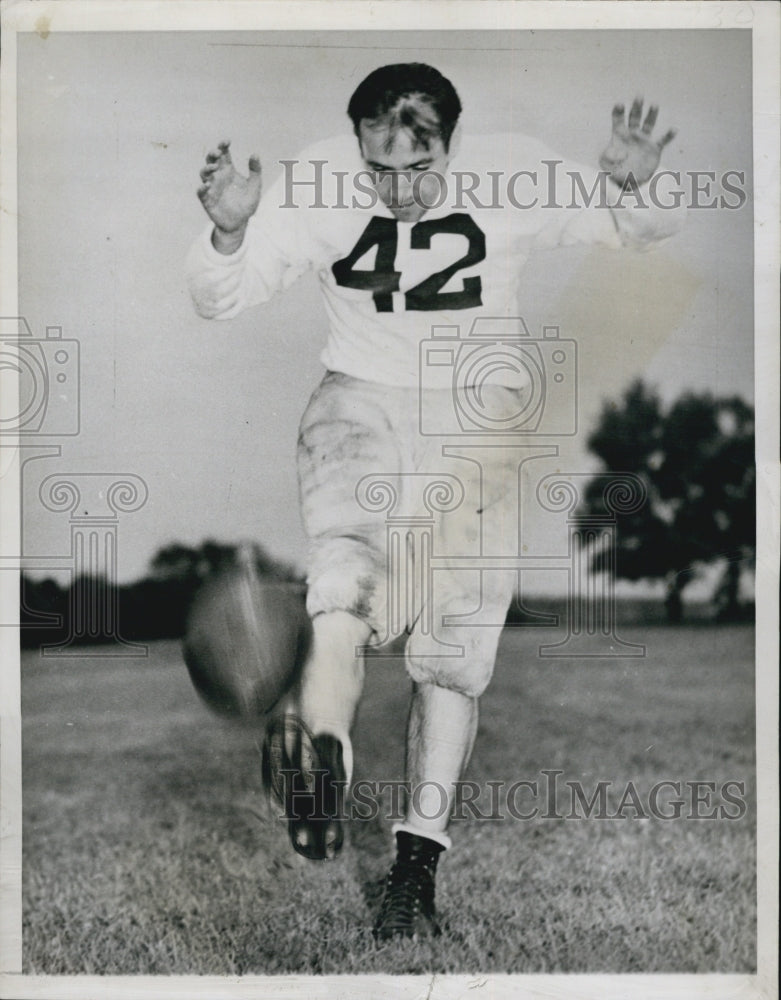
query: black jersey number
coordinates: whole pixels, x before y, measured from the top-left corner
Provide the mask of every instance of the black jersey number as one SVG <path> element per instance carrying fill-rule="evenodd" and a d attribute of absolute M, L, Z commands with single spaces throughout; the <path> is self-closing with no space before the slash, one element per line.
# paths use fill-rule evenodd
<path fill-rule="evenodd" d="M 422 220 L 411 227 L 411 249 L 430 249 L 432 236 L 442 233 L 462 235 L 469 241 L 466 254 L 445 268 L 431 275 L 405 293 L 405 309 L 418 311 L 457 310 L 482 306 L 482 287 L 479 275 L 464 278 L 462 288 L 451 292 L 440 292 L 457 271 L 481 262 L 486 256 L 485 234 L 468 214 L 456 213 L 441 219 Z M 398 228 L 396 220 L 374 216 L 349 255 L 333 264 L 332 271 L 337 284 L 344 287 L 371 291 L 378 312 L 392 312 L 392 293 L 399 290 L 401 273 L 393 269 L 398 245 Z M 377 247 L 374 270 L 355 270 L 353 265 L 373 246 Z"/>
<path fill-rule="evenodd" d="M 394 264 L 398 243 L 398 233 L 396 220 L 373 216 L 350 254 L 332 265 L 332 272 L 337 284 L 343 287 L 372 291 L 375 304 L 379 312 L 392 312 L 392 292 L 398 291 L 401 273 L 394 270 Z M 370 250 L 373 246 L 377 247 L 374 271 L 356 270 L 353 266 L 360 258 Z"/>

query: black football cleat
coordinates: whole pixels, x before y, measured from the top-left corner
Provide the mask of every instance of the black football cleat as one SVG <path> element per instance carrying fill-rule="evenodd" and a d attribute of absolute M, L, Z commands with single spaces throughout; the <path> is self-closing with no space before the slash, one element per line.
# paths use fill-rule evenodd
<path fill-rule="evenodd" d="M 419 938 L 441 935 L 441 929 L 436 917 L 435 904 L 435 878 L 438 856 L 444 848 L 438 842 L 400 830 L 397 834 L 397 857 L 386 879 L 384 895 L 373 931 L 375 939 L 383 941 L 396 937 Z"/>
<path fill-rule="evenodd" d="M 347 783 L 341 741 L 328 734 L 313 736 L 303 721 L 293 715 L 283 715 L 272 720 L 268 725 L 262 749 L 262 778 L 265 789 L 281 806 L 288 821 L 288 831 L 293 850 L 310 860 L 330 860 L 337 856 L 343 845 L 344 796 Z"/>

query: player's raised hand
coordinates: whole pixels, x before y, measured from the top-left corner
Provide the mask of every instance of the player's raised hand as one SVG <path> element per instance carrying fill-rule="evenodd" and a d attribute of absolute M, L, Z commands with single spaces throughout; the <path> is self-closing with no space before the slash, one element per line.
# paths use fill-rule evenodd
<path fill-rule="evenodd" d="M 202 205 L 218 231 L 226 235 L 243 234 L 248 221 L 257 209 L 261 193 L 261 167 L 257 155 L 249 159 L 249 172 L 246 178 L 234 168 L 229 149 L 230 142 L 220 142 L 218 148 L 207 154 L 206 163 L 200 172 L 202 184 L 197 193 Z"/>
<path fill-rule="evenodd" d="M 638 97 L 633 102 L 626 122 L 623 104 L 614 105 L 612 116 L 612 135 L 610 143 L 600 157 L 600 167 L 610 173 L 612 179 L 621 186 L 634 183 L 640 185 L 649 180 L 657 169 L 663 148 L 674 138 L 676 131 L 670 128 L 658 141 L 651 137 L 658 115 L 658 106 L 650 105 L 644 121 L 642 121 L 643 99 Z"/>

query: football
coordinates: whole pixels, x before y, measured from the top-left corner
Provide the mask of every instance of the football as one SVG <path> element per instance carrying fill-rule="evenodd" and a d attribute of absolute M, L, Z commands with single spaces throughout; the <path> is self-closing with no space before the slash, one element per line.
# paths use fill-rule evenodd
<path fill-rule="evenodd" d="M 249 563 L 218 572 L 198 590 L 189 614 L 183 646 L 184 659 L 196 690 L 210 708 L 221 714 L 249 720 L 265 716 L 298 679 L 311 642 L 311 622 L 306 612 L 304 590 L 301 586 L 262 579 Z"/>

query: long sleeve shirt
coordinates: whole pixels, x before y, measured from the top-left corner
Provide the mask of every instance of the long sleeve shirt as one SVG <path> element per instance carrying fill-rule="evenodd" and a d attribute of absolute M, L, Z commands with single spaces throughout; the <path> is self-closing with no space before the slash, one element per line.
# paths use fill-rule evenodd
<path fill-rule="evenodd" d="M 440 180 L 440 202 L 415 223 L 398 222 L 374 192 L 354 134 L 315 144 L 284 165 L 283 173 L 265 194 L 237 252 L 224 256 L 212 246 L 210 224 L 190 250 L 186 277 L 197 312 L 206 318 L 229 319 L 291 285 L 303 272 L 312 268 L 318 276 L 328 318 L 328 339 L 320 359 L 328 369 L 385 385 L 446 387 L 454 382 L 455 355 L 429 350 L 432 341 L 458 342 L 475 335 L 490 338 L 501 327 L 501 338 L 529 337 L 518 314 L 517 289 L 519 276 L 530 254 L 576 244 L 644 249 L 673 235 L 682 225 L 686 209 L 670 196 L 670 183 L 654 184 L 653 197 L 621 192 L 602 172 L 560 159 L 540 142 L 519 134 L 466 137 Z M 489 379 L 508 385 L 521 385 L 529 377 L 516 366 L 498 364 Z"/>

